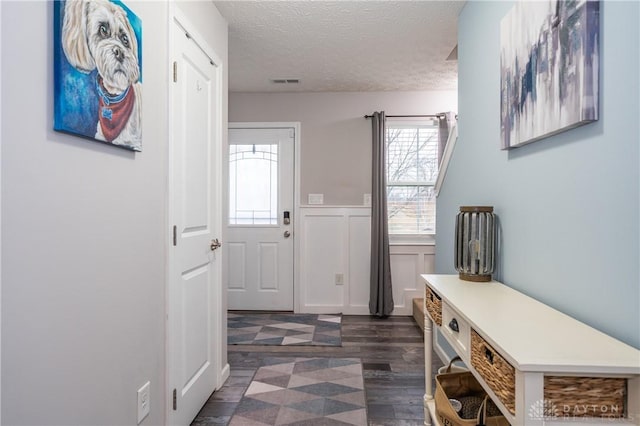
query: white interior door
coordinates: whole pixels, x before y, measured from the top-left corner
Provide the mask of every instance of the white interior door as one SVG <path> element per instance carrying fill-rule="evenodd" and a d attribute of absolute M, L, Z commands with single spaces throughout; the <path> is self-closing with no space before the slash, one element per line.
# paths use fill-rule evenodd
<path fill-rule="evenodd" d="M 228 281 L 227 286 L 228 308 L 234 310 L 293 310 L 294 264 L 293 260 L 294 234 L 294 128 L 229 128 L 229 219 L 227 237 Z"/>
<path fill-rule="evenodd" d="M 188 36 L 178 23 L 174 22 L 172 32 L 174 71 L 171 93 L 170 207 L 170 219 L 173 226 L 173 240 L 169 250 L 168 351 L 168 374 L 170 397 L 168 420 L 170 424 L 189 425 L 213 391 L 219 387 L 220 356 L 221 322 L 221 251 L 211 242 L 220 237 L 222 208 L 220 191 L 221 187 L 221 106 L 222 94 L 220 88 L 221 72 L 216 61 L 203 52 L 192 36 Z"/>

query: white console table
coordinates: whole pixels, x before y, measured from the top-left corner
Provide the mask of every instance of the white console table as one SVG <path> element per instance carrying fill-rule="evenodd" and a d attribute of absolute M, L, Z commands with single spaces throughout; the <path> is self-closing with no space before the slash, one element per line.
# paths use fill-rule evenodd
<path fill-rule="evenodd" d="M 439 330 L 484 388 L 510 423 L 515 426 L 568 425 L 640 425 L 640 351 L 521 293 L 496 281 L 481 283 L 460 280 L 457 275 L 421 275 L 425 282 L 425 304 L 429 290 L 441 297 L 442 325 L 435 324 L 425 308 L 425 366 L 426 392 L 424 397 L 425 425 L 440 425 L 436 416 L 431 379 L 434 328 Z M 589 380 L 593 378 L 626 378 L 626 412 L 623 418 L 605 419 L 598 417 L 576 417 L 572 411 L 580 407 L 560 407 L 561 417 L 542 416 L 537 409 L 544 403 L 546 378 L 551 379 L 559 377 L 574 380 Z M 472 363 L 471 336 L 474 332 L 515 369 L 515 398 L 510 410 L 500 399 Z M 455 318 L 458 330 L 454 332 L 448 324 Z M 609 409 L 595 406 L 584 408 L 593 411 Z"/>

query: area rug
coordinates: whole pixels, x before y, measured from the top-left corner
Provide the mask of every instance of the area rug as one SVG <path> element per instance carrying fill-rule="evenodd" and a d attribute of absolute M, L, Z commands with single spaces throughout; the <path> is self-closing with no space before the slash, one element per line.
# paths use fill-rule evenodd
<path fill-rule="evenodd" d="M 367 417 L 361 360 L 356 358 L 265 358 L 237 407 L 230 421 L 229 426 L 300 425 L 310 426 L 357 425 L 367 425 Z"/>
<path fill-rule="evenodd" d="M 288 313 L 238 313 L 228 312 L 228 344 L 237 345 L 295 345 L 318 346 L 341 346 L 341 315 L 292 314 Z"/>

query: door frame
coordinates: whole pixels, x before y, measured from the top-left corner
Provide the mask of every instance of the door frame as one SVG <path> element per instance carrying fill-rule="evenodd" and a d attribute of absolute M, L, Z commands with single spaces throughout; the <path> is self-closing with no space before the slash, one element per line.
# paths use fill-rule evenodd
<path fill-rule="evenodd" d="M 188 32 L 192 39 L 205 54 L 218 65 L 220 76 L 217 80 L 216 90 L 222 94 L 220 99 L 214 100 L 218 112 L 212 122 L 218 142 L 214 148 L 219 151 L 214 161 L 214 174 L 217 180 L 216 189 L 217 199 L 211 201 L 223 207 L 224 189 L 223 185 L 224 175 L 222 170 L 225 155 L 224 151 L 226 130 L 224 126 L 222 109 L 224 105 L 223 82 L 226 65 L 205 40 L 192 23 L 176 6 L 175 1 L 170 1 L 168 17 L 168 43 L 169 47 L 167 61 L 168 70 L 167 77 L 168 84 L 167 93 L 167 132 L 168 136 L 167 151 L 167 179 L 165 256 L 165 382 L 163 387 L 165 391 L 165 424 L 169 424 L 173 410 L 172 401 L 173 382 L 172 359 L 172 332 L 169 319 L 171 308 L 171 253 L 173 245 L 173 227 L 175 215 L 173 202 L 175 190 L 172 183 L 173 163 L 174 159 L 172 154 L 175 141 L 173 140 L 174 90 L 172 72 L 173 68 L 172 59 L 175 57 L 177 46 L 173 31 L 173 25 L 178 25 Z M 213 340 L 217 342 L 213 368 L 216 376 L 215 390 L 219 389 L 230 375 L 230 367 L 228 362 L 222 365 L 226 357 L 227 344 L 226 339 L 226 292 L 223 288 L 222 270 L 224 266 L 223 253 L 219 253 L 221 266 L 217 270 L 216 274 L 219 286 L 213 289 L 213 309 L 217 316 L 213 330 Z M 219 212 L 218 223 L 213 225 L 218 235 L 223 236 L 224 209 Z"/>
<path fill-rule="evenodd" d="M 300 131 L 301 126 L 300 122 L 228 122 L 228 129 L 254 129 L 258 128 L 271 129 L 294 128 L 294 176 L 293 189 L 294 193 L 293 202 L 293 216 L 294 220 L 293 229 L 294 244 L 293 251 L 293 305 L 294 313 L 300 312 L 299 265 L 300 241 L 298 237 L 300 233 L 300 172 L 299 168 L 300 162 L 300 140 L 301 136 Z M 224 212 L 223 216 L 224 224 L 223 226 L 225 234 L 228 235 L 229 184 L 228 159 L 228 148 L 224 154 L 225 160 L 224 191 Z M 223 264 L 223 277 L 228 277 L 228 261 Z M 223 286 L 226 290 L 228 283 L 224 282 Z"/>

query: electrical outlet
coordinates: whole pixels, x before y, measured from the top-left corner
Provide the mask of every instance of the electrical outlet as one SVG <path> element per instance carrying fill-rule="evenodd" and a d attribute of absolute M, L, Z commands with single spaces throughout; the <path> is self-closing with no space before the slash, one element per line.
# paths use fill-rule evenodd
<path fill-rule="evenodd" d="M 150 412 L 150 383 L 149 381 L 137 391 L 137 409 L 138 413 L 137 418 L 137 422 L 139 425 Z"/>
<path fill-rule="evenodd" d="M 335 285 L 344 285 L 344 274 L 340 273 L 336 273 L 338 274 L 335 274 Z"/>

